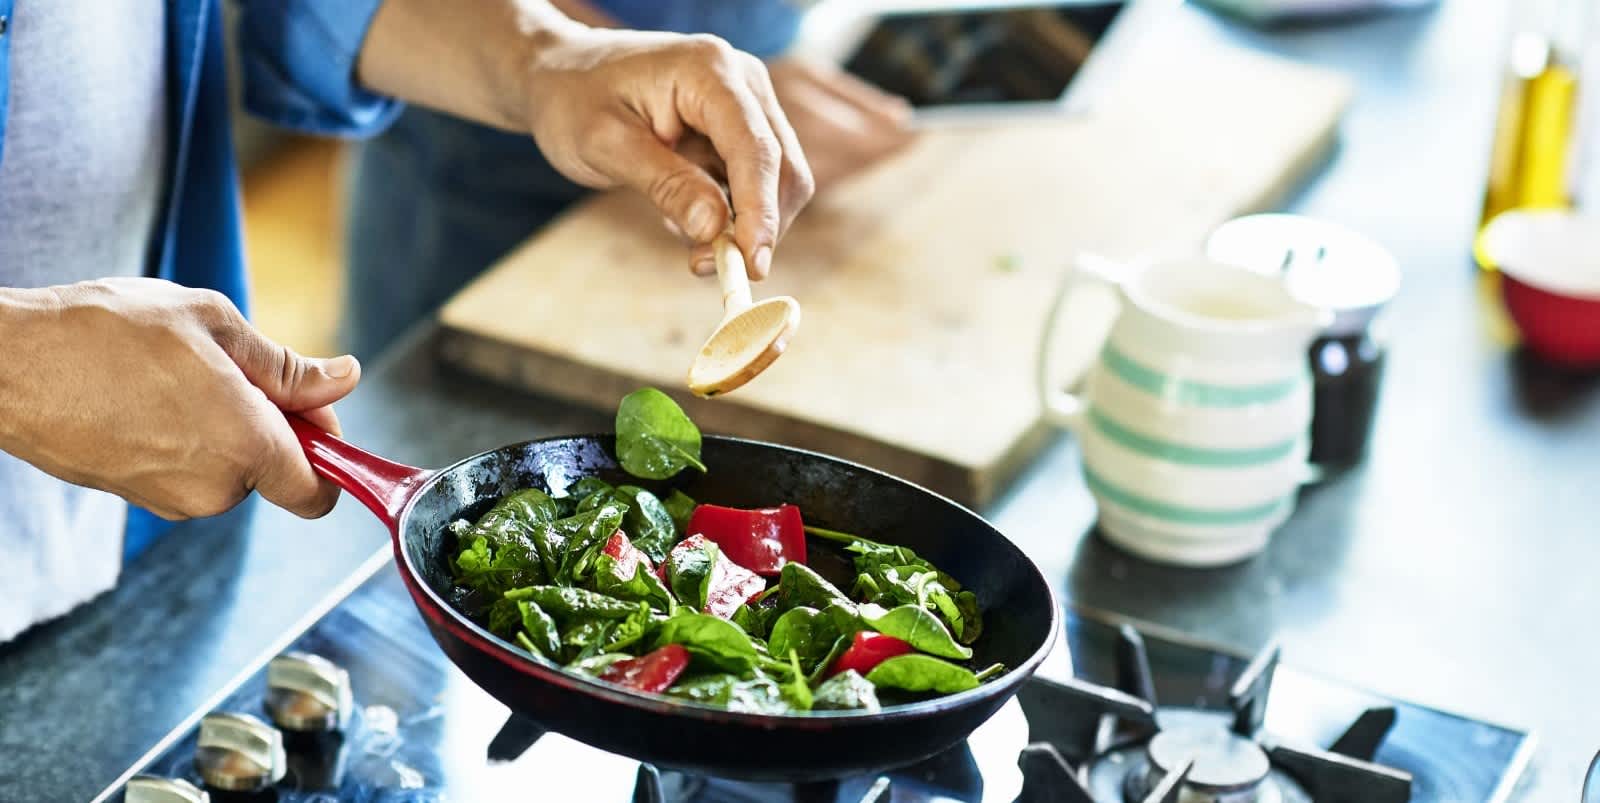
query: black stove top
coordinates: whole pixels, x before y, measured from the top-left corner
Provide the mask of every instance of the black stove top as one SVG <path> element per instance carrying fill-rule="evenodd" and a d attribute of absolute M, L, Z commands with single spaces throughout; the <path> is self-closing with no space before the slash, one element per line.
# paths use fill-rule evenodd
<path fill-rule="evenodd" d="M 390 565 L 292 643 L 291 651 L 327 659 L 278 669 L 269 707 L 269 669 L 258 671 L 228 695 L 214 711 L 250 715 L 241 737 L 238 718 L 214 717 L 186 726 L 145 766 L 129 770 L 152 779 L 184 779 L 208 790 L 210 800 L 294 803 L 538 800 L 734 803 L 873 801 L 877 803 L 1145 803 L 1495 803 L 1506 799 L 1533 746 L 1527 733 L 1363 692 L 1279 664 L 1279 650 L 1270 647 L 1252 659 L 1093 611 L 1068 609 L 1064 640 L 1036 678 L 960 747 L 912 767 L 823 785 L 754 784 L 685 776 L 587 747 L 517 718 L 455 670 L 435 646 Z M 329 685 L 304 680 L 296 688 L 313 690 L 298 708 L 280 687 L 319 667 L 348 679 L 349 698 L 339 707 Z M 258 753 L 259 767 L 218 747 L 218 732 Z M 316 733 L 272 728 L 267 722 L 315 721 L 331 729 Z M 283 768 L 277 782 L 259 778 L 276 750 Z M 121 782 L 100 799 L 124 800 Z M 224 791 L 221 786 L 256 787 L 259 791 Z M 338 717 L 313 697 L 348 713 Z"/>

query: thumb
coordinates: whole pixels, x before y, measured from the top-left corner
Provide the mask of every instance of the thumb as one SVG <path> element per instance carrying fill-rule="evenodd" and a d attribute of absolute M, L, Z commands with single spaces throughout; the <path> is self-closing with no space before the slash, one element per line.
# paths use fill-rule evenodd
<path fill-rule="evenodd" d="M 223 347 L 251 384 L 260 389 L 272 403 L 287 411 L 300 412 L 324 407 L 348 395 L 357 386 L 360 376 L 360 363 L 351 355 L 327 359 L 303 357 L 291 349 L 268 339 L 251 326 L 242 337 L 231 338 Z"/>

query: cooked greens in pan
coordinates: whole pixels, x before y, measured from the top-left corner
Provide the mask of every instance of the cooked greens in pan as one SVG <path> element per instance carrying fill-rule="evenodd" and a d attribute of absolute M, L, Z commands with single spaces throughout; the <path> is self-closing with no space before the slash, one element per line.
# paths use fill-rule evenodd
<path fill-rule="evenodd" d="M 1003 672 L 1003 666 L 974 667 L 972 645 L 983 635 L 982 615 L 973 592 L 908 548 L 804 524 L 802 511 L 791 504 L 749 510 L 696 501 L 676 489 L 661 496 L 642 487 L 588 477 L 560 490 L 529 488 L 505 495 L 476 520 L 454 521 L 456 603 L 482 625 L 542 661 L 631 689 L 744 712 L 786 714 L 828 710 L 877 710 L 883 705 L 966 691 Z M 624 397 L 616 417 L 616 455 L 623 470 L 640 480 L 665 481 L 684 471 L 716 470 L 700 462 L 701 433 L 674 401 L 658 390 L 644 389 Z M 846 567 L 850 582 L 831 583 L 819 568 Z"/>

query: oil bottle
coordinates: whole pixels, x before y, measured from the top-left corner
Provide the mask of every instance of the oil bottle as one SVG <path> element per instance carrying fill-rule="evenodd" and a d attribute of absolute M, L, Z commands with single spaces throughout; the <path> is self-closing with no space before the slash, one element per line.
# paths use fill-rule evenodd
<path fill-rule="evenodd" d="M 1581 177 L 1585 170 L 1585 142 L 1596 137 L 1597 109 L 1584 108 L 1582 88 L 1586 83 L 1583 72 L 1600 0 L 1513 0 L 1515 18 L 1497 119 L 1488 183 L 1479 223 L 1479 234 L 1500 212 L 1521 208 L 1571 208 L 1577 204 Z M 1474 248 L 1476 262 L 1482 269 L 1494 269 L 1482 250 Z"/>

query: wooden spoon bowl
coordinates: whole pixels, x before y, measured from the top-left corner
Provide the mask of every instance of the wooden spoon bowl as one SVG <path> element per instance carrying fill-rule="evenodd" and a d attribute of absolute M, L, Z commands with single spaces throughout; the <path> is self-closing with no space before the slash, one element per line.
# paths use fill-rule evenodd
<path fill-rule="evenodd" d="M 799 325 L 801 311 L 798 302 L 790 296 L 774 297 L 752 304 L 745 264 L 737 246 L 727 235 L 721 235 L 714 244 L 717 272 L 723 292 L 724 318 L 703 345 L 689 368 L 687 383 L 693 393 L 707 399 L 739 388 L 771 365 L 783 352 Z"/>

